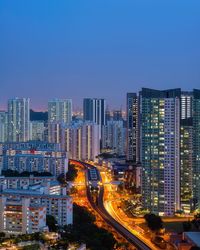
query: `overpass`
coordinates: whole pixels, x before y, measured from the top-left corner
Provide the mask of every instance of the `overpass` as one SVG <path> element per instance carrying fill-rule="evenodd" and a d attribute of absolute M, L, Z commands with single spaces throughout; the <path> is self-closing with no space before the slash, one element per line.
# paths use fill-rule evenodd
<path fill-rule="evenodd" d="M 145 243 L 140 239 L 133 234 L 127 229 L 112 217 L 107 211 L 104 206 L 103 198 L 104 194 L 104 189 L 103 185 L 98 185 L 98 191 L 96 194 L 96 199 L 94 199 L 94 197 L 90 187 L 89 184 L 88 174 L 86 174 L 86 191 L 88 200 L 90 203 L 92 207 L 103 219 L 107 224 L 111 226 L 122 236 L 130 243 L 138 249 L 141 250 L 151 250 L 151 248 Z M 92 168 L 94 168 L 94 166 L 87 163 L 82 162 L 73 160 L 70 160 L 70 162 L 78 165 L 83 168 L 87 171 Z M 100 173 L 99 172 L 97 168 L 96 167 L 96 171 L 98 171 L 98 180 L 96 180 L 100 183 L 102 182 Z"/>

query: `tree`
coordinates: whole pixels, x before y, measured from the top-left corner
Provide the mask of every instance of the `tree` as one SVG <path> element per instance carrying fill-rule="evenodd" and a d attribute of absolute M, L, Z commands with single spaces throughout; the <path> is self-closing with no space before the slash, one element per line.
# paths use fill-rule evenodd
<path fill-rule="evenodd" d="M 58 228 L 57 226 L 57 222 L 55 218 L 53 218 L 55 217 L 51 215 L 47 215 L 46 218 L 46 223 L 48 227 L 50 232 L 57 232 Z"/>
<path fill-rule="evenodd" d="M 78 174 L 77 175 L 78 171 L 77 169 L 76 169 L 74 164 L 69 164 L 68 167 L 68 172 L 66 174 L 66 181 L 74 181 Z"/>
<path fill-rule="evenodd" d="M 163 222 L 160 216 L 150 213 L 148 215 L 147 213 L 144 217 L 146 221 L 147 225 L 151 231 L 157 232 L 161 229 L 163 228 Z"/>
<path fill-rule="evenodd" d="M 65 230 L 66 232 L 62 234 L 62 239 L 66 239 L 69 243 L 75 242 L 80 243 L 86 243 L 89 249 L 94 250 L 113 250 L 116 242 L 112 234 L 106 230 L 102 228 L 98 228 L 95 224 L 95 216 L 88 211 L 86 207 L 82 207 L 77 205 L 78 204 L 74 204 L 73 215 L 74 213 L 73 224 L 74 225 L 66 226 L 65 225 Z"/>
<path fill-rule="evenodd" d="M 0 232 L 0 238 L 4 238 L 6 235 L 4 232 Z"/>
<path fill-rule="evenodd" d="M 183 222 L 183 228 L 184 232 L 186 232 L 190 231 L 192 226 L 191 223 L 192 222 L 186 221 L 188 222 Z"/>
<path fill-rule="evenodd" d="M 60 174 L 57 178 L 57 181 L 62 185 L 66 185 L 67 184 L 66 179 L 64 174 Z"/>

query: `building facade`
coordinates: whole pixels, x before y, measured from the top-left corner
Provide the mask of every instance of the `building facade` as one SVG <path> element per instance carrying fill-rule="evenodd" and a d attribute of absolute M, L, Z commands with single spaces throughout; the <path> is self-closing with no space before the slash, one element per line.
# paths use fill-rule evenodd
<path fill-rule="evenodd" d="M 0 142 L 6 142 L 8 139 L 8 113 L 4 111 L 0 111 Z"/>
<path fill-rule="evenodd" d="M 30 109 L 29 105 L 30 101 L 29 98 L 14 98 L 8 100 L 8 141 L 13 142 L 24 142 L 29 140 L 30 138 L 29 132 L 30 130 L 29 125 L 30 127 Z"/>
<path fill-rule="evenodd" d="M 149 89 L 142 89 L 140 94 L 141 104 L 140 110 L 141 122 L 141 151 L 142 173 L 142 199 L 144 207 L 154 213 L 168 216 L 173 215 L 176 211 L 180 209 L 180 89 L 161 91 Z"/>
<path fill-rule="evenodd" d="M 126 109 L 127 119 L 127 126 L 126 145 L 126 158 L 128 161 L 132 161 L 135 163 L 140 161 L 139 144 L 139 140 L 138 115 L 138 98 L 136 93 L 127 93 L 127 105 Z"/>
<path fill-rule="evenodd" d="M 0 170 L 15 170 L 20 173 L 25 171 L 32 172 L 36 171 L 37 172 L 48 172 L 55 176 L 60 176 L 58 175 L 67 173 L 68 169 L 68 154 L 64 151 L 55 148 L 59 147 L 58 144 L 52 144 L 41 142 L 28 142 L 26 143 L 5 143 L 0 146 Z"/>
<path fill-rule="evenodd" d="M 99 125 L 99 129 L 100 139 L 101 137 L 101 130 L 103 125 L 105 125 L 106 121 L 106 103 L 105 99 L 89 98 L 85 98 L 83 101 L 83 117 L 84 121 L 89 122 L 87 121 L 95 123 L 98 125 Z"/>
<path fill-rule="evenodd" d="M 48 121 L 49 123 L 54 122 L 62 122 L 68 124 L 72 121 L 72 100 L 70 99 L 55 99 L 48 102 Z"/>
<path fill-rule="evenodd" d="M 44 132 L 45 134 L 45 126 L 43 121 L 31 121 L 30 124 L 30 140 L 38 141 L 42 141 L 46 138 L 43 137 L 45 137 Z"/>
<path fill-rule="evenodd" d="M 194 208 L 200 208 L 200 90 L 193 90 L 193 105 L 192 103 L 193 111 L 193 158 L 193 194 L 194 204 Z"/>
<path fill-rule="evenodd" d="M 30 197 L 24 198 L 15 197 L 11 198 L 0 194 L 0 231 L 9 234 L 31 234 L 36 232 L 40 232 L 44 230 L 47 230 L 46 221 L 46 207 L 38 204 L 31 205 L 31 201 Z"/>
<path fill-rule="evenodd" d="M 108 121 L 107 124 L 102 127 L 102 148 L 104 149 L 108 149 L 112 150 L 113 153 L 115 153 L 120 156 L 125 155 L 126 137 L 126 130 L 123 125 L 123 121 L 121 120 L 111 120 L 113 121 Z"/>

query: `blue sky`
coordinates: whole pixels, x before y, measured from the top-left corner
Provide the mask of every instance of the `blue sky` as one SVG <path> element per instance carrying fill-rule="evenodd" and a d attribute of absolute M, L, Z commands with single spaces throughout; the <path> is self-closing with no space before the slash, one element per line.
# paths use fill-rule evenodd
<path fill-rule="evenodd" d="M 75 107 L 81 106 L 83 97 L 99 97 L 106 98 L 110 107 L 118 108 L 125 103 L 125 93 L 138 91 L 142 87 L 146 87 L 163 89 L 167 88 L 180 87 L 187 90 L 194 88 L 200 88 L 200 0 L 195 0 L 80 0 L 0 0 L 0 107 L 5 106 L 7 98 L 18 96 L 30 97 L 33 108 L 37 109 L 46 108 L 48 99 L 55 97 L 62 98 L 72 98 Z"/>

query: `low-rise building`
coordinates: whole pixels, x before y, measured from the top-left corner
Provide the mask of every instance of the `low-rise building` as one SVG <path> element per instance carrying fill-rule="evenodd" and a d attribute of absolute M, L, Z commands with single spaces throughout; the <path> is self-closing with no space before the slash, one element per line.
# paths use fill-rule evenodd
<path fill-rule="evenodd" d="M 36 204 L 31 204 L 31 198 L 29 197 L 25 198 L 15 197 L 10 198 L 12 197 L 2 195 L 0 198 L 0 231 L 3 232 L 10 234 L 29 234 L 41 231 L 47 229 L 46 224 L 46 208 L 44 205 Z"/>
<path fill-rule="evenodd" d="M 0 170 L 15 170 L 20 173 L 25 171 L 32 172 L 36 171 L 37 172 L 48 172 L 55 176 L 59 176 L 61 174 L 65 174 L 68 170 L 68 154 L 64 151 L 60 150 L 58 144 L 53 144 L 41 142 L 28 142 L 24 143 L 8 143 L 0 144 Z"/>
<path fill-rule="evenodd" d="M 46 209 L 46 214 L 54 216 L 59 226 L 62 226 L 72 224 L 72 220 L 73 208 L 72 199 L 71 197 L 64 194 L 52 194 L 48 193 L 46 189 L 38 185 L 39 186 L 31 187 L 31 186 L 27 189 L 5 189 L 0 192 L 0 199 L 4 200 L 5 199 L 17 200 L 22 201 L 25 199 L 30 200 L 30 206 L 38 206 L 45 207 Z M 3 210 L 3 202 L 2 204 L 2 212 Z"/>

